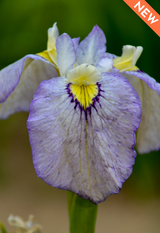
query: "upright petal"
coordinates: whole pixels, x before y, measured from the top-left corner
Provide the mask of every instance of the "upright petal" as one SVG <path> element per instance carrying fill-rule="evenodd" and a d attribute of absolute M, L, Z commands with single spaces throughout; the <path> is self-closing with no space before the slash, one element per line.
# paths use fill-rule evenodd
<path fill-rule="evenodd" d="M 23 58 L 5 68 L 0 71 L 0 118 L 5 118 L 12 114 L 16 112 L 23 111 L 29 111 L 29 106 L 31 102 L 33 96 L 39 84 L 44 80 L 50 79 L 58 76 L 53 64 L 44 59 L 39 56 L 35 55 L 28 55 Z"/>
<path fill-rule="evenodd" d="M 73 44 L 72 40 L 68 34 L 65 33 L 58 37 L 56 44 L 57 56 L 57 61 L 61 76 L 65 76 L 67 70 L 74 64 L 76 60 L 74 44 Z"/>
<path fill-rule="evenodd" d="M 148 153 L 153 150 L 159 150 L 160 148 L 160 84 L 155 81 L 155 80 L 145 73 L 141 71 L 134 72 L 132 71 L 127 71 L 122 73 L 129 81 L 130 83 L 134 88 L 137 92 L 140 98 L 142 107 L 142 113 L 140 126 L 137 132 L 137 144 L 136 142 L 138 152 L 141 153 Z"/>
<path fill-rule="evenodd" d="M 96 25 L 88 36 L 82 41 L 78 47 L 76 52 L 77 56 L 77 60 L 78 64 L 86 63 L 94 65 L 97 65 L 98 61 L 105 55 L 106 48 L 105 43 L 106 45 L 106 39 L 104 34 L 102 30 Z"/>
<path fill-rule="evenodd" d="M 57 23 L 54 23 L 53 27 L 48 29 L 48 39 L 47 46 L 47 50 L 50 51 L 54 49 L 56 49 L 56 41 L 59 35 L 59 32 L 57 27 Z"/>
<path fill-rule="evenodd" d="M 59 31 L 57 27 L 57 23 L 54 23 L 53 27 L 48 29 L 48 35 L 47 50 L 49 55 L 53 63 L 57 66 L 57 58 L 56 45 L 56 41 L 59 35 Z"/>
<path fill-rule="evenodd" d="M 78 46 L 80 38 L 80 37 L 76 38 L 73 38 L 72 41 L 74 45 L 75 49 L 76 50 Z"/>
<path fill-rule="evenodd" d="M 33 100 L 30 106 L 30 114 L 27 124 L 33 156 L 33 161 L 37 175 L 43 179 L 47 183 L 57 188 L 70 190 L 95 203 L 98 203 L 105 200 L 108 195 L 119 192 L 123 182 L 128 178 L 132 171 L 132 167 L 136 154 L 134 150 L 135 140 L 135 132 L 139 126 L 141 110 L 140 101 L 137 94 L 126 79 L 119 74 L 115 74 L 107 73 L 98 84 L 99 92 L 97 96 L 93 99 L 93 104 L 84 111 L 83 107 L 79 103 L 73 96 L 70 89 L 70 84 L 66 84 L 66 79 L 62 78 L 57 78 L 42 82 L 35 93 Z"/>

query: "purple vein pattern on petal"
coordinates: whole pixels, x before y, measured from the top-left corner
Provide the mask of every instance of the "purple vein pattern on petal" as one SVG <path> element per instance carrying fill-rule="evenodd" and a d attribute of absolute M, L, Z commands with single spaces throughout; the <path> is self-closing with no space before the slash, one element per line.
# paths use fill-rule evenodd
<path fill-rule="evenodd" d="M 137 94 L 126 79 L 119 74 L 108 74 L 102 78 L 99 84 L 99 93 L 91 107 L 87 108 L 86 113 L 74 99 L 68 87 L 63 78 L 57 78 L 42 82 L 35 93 L 33 100 L 30 106 L 30 113 L 27 124 L 33 156 L 33 163 L 38 176 L 42 178 L 48 184 L 58 188 L 70 190 L 91 201 L 97 203 L 104 201 L 109 194 L 118 193 L 123 183 L 131 173 L 136 154 L 134 150 L 135 140 L 135 132 L 139 125 L 141 112 L 140 101 Z"/>
<path fill-rule="evenodd" d="M 98 61 L 105 55 L 106 48 L 105 43 L 106 45 L 106 39 L 104 34 L 102 30 L 96 25 L 88 36 L 81 42 L 76 51 L 77 59 L 78 64 L 86 63 L 90 64 L 97 65 Z"/>
<path fill-rule="evenodd" d="M 72 40 L 68 34 L 65 33 L 58 37 L 58 38 L 56 42 L 57 57 L 57 61 L 61 76 L 65 76 L 67 70 L 74 64 L 76 60 L 74 44 L 73 44 Z"/>
<path fill-rule="evenodd" d="M 0 71 L 0 103 L 1 101 L 0 108 L 0 118 L 4 118 L 3 119 L 16 112 L 23 111 L 29 111 L 29 106 L 36 90 L 39 84 L 44 80 L 50 79 L 58 76 L 58 75 L 54 67 L 51 63 L 37 55 L 28 55 L 23 58 L 5 68 Z"/>
<path fill-rule="evenodd" d="M 121 73 L 129 80 L 130 83 L 134 88 L 137 92 L 141 101 L 142 111 L 141 122 L 137 132 L 137 144 L 136 142 L 137 149 L 139 153 L 148 153 L 153 150 L 159 150 L 160 148 L 160 96 L 159 98 L 160 90 L 160 84 L 155 81 L 155 80 L 145 73 L 141 71 L 135 72 L 134 72 L 129 71 Z"/>

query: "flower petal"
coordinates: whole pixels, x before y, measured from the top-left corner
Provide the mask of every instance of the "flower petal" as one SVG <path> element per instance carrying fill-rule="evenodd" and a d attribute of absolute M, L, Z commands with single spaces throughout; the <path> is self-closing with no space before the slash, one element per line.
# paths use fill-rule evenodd
<path fill-rule="evenodd" d="M 84 63 L 70 70 L 67 75 L 67 80 L 72 83 L 79 86 L 84 85 L 94 84 L 98 82 L 101 78 L 101 73 L 95 66 L 86 64 Z"/>
<path fill-rule="evenodd" d="M 151 77 L 147 74 L 144 72 L 140 70 L 136 71 L 128 71 L 122 72 L 122 75 L 125 76 L 125 74 L 132 75 L 130 76 L 135 76 L 142 80 L 152 89 L 156 91 L 157 91 L 157 92 L 160 97 L 160 84 L 156 82 L 156 80 L 155 79 Z"/>
<path fill-rule="evenodd" d="M 100 71 L 101 73 L 105 72 L 109 72 L 112 68 L 113 67 L 113 63 L 112 59 L 110 59 L 106 57 L 105 57 L 101 59 L 100 59 L 97 65 L 96 66 Z"/>
<path fill-rule="evenodd" d="M 35 55 L 27 55 L 21 59 L 5 68 L 0 71 L 0 118 L 4 119 L 15 112 L 24 111 L 29 111 L 29 106 L 31 102 L 33 96 L 39 84 L 44 80 L 50 79 L 58 76 L 53 64 L 44 59 L 39 56 Z"/>
<path fill-rule="evenodd" d="M 110 59 L 114 59 L 118 57 L 119 56 L 109 53 L 105 53 L 105 57 L 106 57 Z"/>
<path fill-rule="evenodd" d="M 74 44 L 73 44 L 72 40 L 68 34 L 65 33 L 58 37 L 58 38 L 56 42 L 57 57 L 57 61 L 61 76 L 65 76 L 67 70 L 74 64 L 76 60 Z"/>
<path fill-rule="evenodd" d="M 30 106 L 30 115 L 27 124 L 33 156 L 33 161 L 37 175 L 49 184 L 55 187 L 72 191 L 85 198 L 90 200 L 96 204 L 106 199 L 108 195 L 119 192 L 123 182 L 128 178 L 132 171 L 132 167 L 136 154 L 134 150 L 135 138 L 135 132 L 139 126 L 141 110 L 140 101 L 137 94 L 126 79 L 119 74 L 115 74 L 107 73 L 102 79 L 99 84 L 99 94 L 93 101 L 92 105 L 84 111 L 78 103 L 73 97 L 65 78 L 57 78 L 42 82 L 35 93 L 33 100 Z"/>
<path fill-rule="evenodd" d="M 48 39 L 47 46 L 47 50 L 50 51 L 54 49 L 56 49 L 56 41 L 59 35 L 59 31 L 57 27 L 57 23 L 54 23 L 53 27 L 48 29 Z"/>
<path fill-rule="evenodd" d="M 59 35 L 59 31 L 57 27 L 57 23 L 54 23 L 53 27 L 48 29 L 48 35 L 47 50 L 49 55 L 53 63 L 57 66 L 57 58 L 56 45 L 56 41 Z"/>
<path fill-rule="evenodd" d="M 72 41 L 74 45 L 75 49 L 77 49 L 79 43 L 80 37 L 76 38 L 73 38 Z"/>
<path fill-rule="evenodd" d="M 96 25 L 88 36 L 82 41 L 78 47 L 76 52 L 77 56 L 77 60 L 78 64 L 86 63 L 94 65 L 97 65 L 98 61 L 105 55 L 106 48 L 105 43 L 106 45 L 106 39 L 104 34 L 102 30 Z"/>
<path fill-rule="evenodd" d="M 127 45 L 125 46 L 123 46 L 122 52 L 122 56 L 120 57 L 115 58 L 113 61 L 114 66 L 122 72 L 126 70 L 138 70 L 138 69 L 135 65 L 143 50 L 144 49 L 140 46 L 134 47 L 136 46 Z"/>
<path fill-rule="evenodd" d="M 53 61 L 50 56 L 47 50 L 43 51 L 37 54 L 38 55 L 44 58 L 50 62 L 53 63 Z"/>
<path fill-rule="evenodd" d="M 155 81 L 155 80 L 145 73 L 141 71 L 135 72 L 128 71 L 122 73 L 129 81 L 131 85 L 132 85 L 137 92 L 140 98 L 142 107 L 142 113 L 140 126 L 137 132 L 137 144 L 136 142 L 138 152 L 141 153 L 148 153 L 153 150 L 159 150 L 160 148 L 160 94 L 160 84 Z"/>

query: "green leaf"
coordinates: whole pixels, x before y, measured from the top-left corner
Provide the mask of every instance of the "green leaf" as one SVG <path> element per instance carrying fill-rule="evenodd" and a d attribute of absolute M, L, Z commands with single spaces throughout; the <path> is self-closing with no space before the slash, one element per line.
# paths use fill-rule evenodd
<path fill-rule="evenodd" d="M 72 193 L 73 192 L 68 192 L 68 208 L 70 219 L 70 233 L 94 233 L 95 231 L 95 227 L 97 212 L 98 206 L 94 204 L 88 200 L 82 198 L 77 195 Z"/>
<path fill-rule="evenodd" d="M 2 233 L 7 233 L 7 232 L 2 223 L 0 221 L 0 228 Z"/>

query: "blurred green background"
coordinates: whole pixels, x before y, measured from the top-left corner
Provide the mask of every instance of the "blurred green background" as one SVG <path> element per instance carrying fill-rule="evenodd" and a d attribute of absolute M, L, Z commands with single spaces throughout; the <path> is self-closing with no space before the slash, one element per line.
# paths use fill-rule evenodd
<path fill-rule="evenodd" d="M 138 67 L 160 82 L 160 77 L 159 73 L 160 65 L 160 38 L 121 0 L 82 0 L 77 2 L 73 0 L 0 0 L 0 69 L 19 59 L 27 54 L 32 54 L 37 53 L 46 49 L 47 37 L 47 29 L 57 22 L 60 33 L 66 32 L 72 37 L 80 37 L 84 40 L 95 24 L 102 28 L 107 38 L 107 51 L 121 56 L 122 46 L 128 44 L 137 46 L 142 45 L 144 50 L 138 62 Z M 64 199 L 65 191 L 60 191 L 48 186 L 42 181 L 36 177 L 32 163 L 31 154 L 26 126 L 27 113 L 19 113 L 10 117 L 4 121 L 0 121 L 0 201 L 0 205 L 5 204 L 0 209 L 0 220 L 5 221 L 6 216 L 17 206 L 17 212 L 25 215 L 33 212 L 32 208 L 35 203 L 35 198 L 41 198 L 37 205 L 40 209 L 37 213 L 44 213 L 44 209 L 40 208 L 40 204 L 44 206 L 43 200 L 58 200 L 62 203 L 67 202 Z M 155 200 L 155 203 L 160 203 L 160 151 L 144 155 L 138 155 L 130 178 L 125 182 L 121 193 L 110 198 L 104 203 L 100 204 L 100 213 L 101 219 L 107 209 L 107 201 L 111 203 L 117 203 L 117 207 L 114 206 L 116 214 L 121 208 L 120 203 L 142 203 L 145 199 L 145 203 Z M 160 14 L 160 0 L 149 0 L 148 3 Z M 101 223 L 99 216 L 97 232 L 106 232 L 108 221 Z M 46 222 L 52 214 L 46 209 L 44 214 L 39 218 L 46 216 Z M 151 232 L 148 228 L 143 227 L 136 232 Z M 59 214 L 65 211 L 64 222 L 67 221 L 67 212 L 66 207 Z M 159 204 L 155 204 L 153 209 L 154 213 L 160 206 Z M 30 204 L 30 208 L 26 198 L 33 193 L 33 197 L 29 196 Z M 58 206 L 55 210 L 59 219 L 58 211 L 62 207 Z M 121 232 L 130 232 L 126 226 Z M 60 232 L 61 226 L 55 231 L 47 231 L 50 232 Z M 114 232 L 114 220 L 110 232 Z M 126 217 L 121 223 L 125 225 Z M 22 202 L 18 203 L 21 195 Z M 107 217 L 111 214 L 110 208 Z M 159 223 L 158 219 L 154 226 Z M 109 203 L 111 210 L 113 207 Z M 135 215 L 133 220 L 137 213 L 135 209 Z M 104 229 L 99 227 L 103 225 Z M 151 231 L 155 233 L 160 231 Z M 68 232 L 68 228 L 67 230 L 62 232 Z M 29 213 L 27 212 L 29 207 Z"/>

